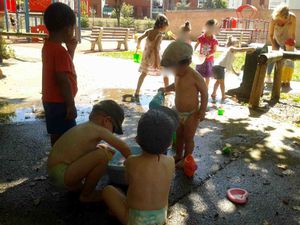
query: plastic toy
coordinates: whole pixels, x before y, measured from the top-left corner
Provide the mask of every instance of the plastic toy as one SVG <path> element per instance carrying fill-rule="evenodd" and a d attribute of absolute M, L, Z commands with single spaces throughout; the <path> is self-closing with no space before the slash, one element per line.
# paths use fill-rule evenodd
<path fill-rule="evenodd" d="M 222 151 L 224 155 L 225 154 L 230 154 L 232 150 L 231 149 L 230 147 L 224 147 Z"/>
<path fill-rule="evenodd" d="M 190 177 L 194 176 L 195 172 L 197 169 L 198 168 L 194 159 L 192 155 L 191 154 L 189 155 L 184 159 L 184 163 L 183 166 L 184 172 L 186 176 Z"/>
<path fill-rule="evenodd" d="M 158 91 L 157 93 L 150 102 L 149 105 L 149 109 L 154 109 L 158 107 L 163 105 L 164 103 L 164 93 L 162 91 Z"/>
<path fill-rule="evenodd" d="M 243 189 L 237 188 L 232 188 L 227 191 L 227 195 L 228 199 L 234 203 L 240 204 L 244 204 L 246 203 L 248 199 L 248 195 L 249 195 L 247 191 Z"/>
<path fill-rule="evenodd" d="M 218 115 L 222 116 L 224 113 L 224 109 L 223 108 L 219 108 L 218 111 Z"/>
<path fill-rule="evenodd" d="M 141 57 L 142 56 L 138 53 L 134 53 L 133 56 L 133 58 L 134 62 L 139 63 L 140 63 Z"/>

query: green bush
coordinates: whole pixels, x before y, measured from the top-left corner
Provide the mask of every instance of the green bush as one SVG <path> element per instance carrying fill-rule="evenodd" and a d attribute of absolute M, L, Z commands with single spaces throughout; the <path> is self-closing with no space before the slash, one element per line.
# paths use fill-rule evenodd
<path fill-rule="evenodd" d="M 128 17 L 126 18 L 121 18 L 121 19 L 120 23 L 121 27 L 134 27 L 135 23 L 133 18 L 132 17 Z"/>
<path fill-rule="evenodd" d="M 88 16 L 84 15 L 83 15 L 80 20 L 81 26 L 83 28 L 88 28 L 89 26 L 89 20 Z"/>
<path fill-rule="evenodd" d="M 2 39 L 0 45 L 0 54 L 1 54 L 3 59 L 7 59 L 15 57 L 15 53 L 13 49 L 7 45 L 4 39 Z"/>
<path fill-rule="evenodd" d="M 227 2 L 224 0 L 214 0 L 214 7 L 217 8 L 227 8 Z"/>
<path fill-rule="evenodd" d="M 155 27 L 154 26 L 155 21 L 150 19 L 146 17 L 144 19 L 144 26 L 145 30 Z"/>

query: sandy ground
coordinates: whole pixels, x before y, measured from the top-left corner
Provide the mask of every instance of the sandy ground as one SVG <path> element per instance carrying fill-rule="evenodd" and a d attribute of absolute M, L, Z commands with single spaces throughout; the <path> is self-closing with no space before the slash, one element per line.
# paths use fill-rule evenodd
<path fill-rule="evenodd" d="M 249 110 L 247 106 L 229 100 L 221 106 L 226 110 L 224 116 L 217 116 L 217 108 L 222 105 L 210 103 L 206 120 L 200 124 L 195 138 L 196 146 L 194 155 L 198 165 L 198 169 L 193 179 L 186 178 L 181 171 L 177 171 L 172 186 L 170 196 L 169 224 L 265 224 L 292 225 L 300 224 L 300 177 L 300 129 L 289 123 L 271 119 L 270 110 L 260 112 Z M 27 60 L 8 60 L 2 68 L 7 77 L 0 81 L 0 101 L 8 103 L 0 105 L 0 116 L 7 118 L 0 123 L 0 225 L 23 224 L 119 224 L 107 212 L 106 207 L 101 204 L 80 204 L 76 196 L 54 187 L 48 181 L 45 166 L 50 147 L 44 121 L 35 117 L 40 108 L 41 73 L 40 44 L 20 44 L 15 46 L 17 58 Z M 138 75 L 138 65 L 130 61 L 100 57 L 82 52 L 87 46 L 79 46 L 75 61 L 76 69 L 78 74 L 79 92 L 76 100 L 79 112 L 78 122 L 85 121 L 93 103 L 101 99 L 110 98 L 114 99 L 123 105 L 126 115 L 124 140 L 133 145 L 136 132 L 136 125 L 141 113 L 147 110 L 147 105 L 162 81 L 160 77 L 146 77 L 141 104 L 121 102 L 122 95 L 133 93 Z M 246 188 L 250 192 L 248 204 L 242 206 L 234 205 L 226 197 L 227 188 L 237 187 Z M 240 79 L 230 74 L 226 84 L 228 88 L 239 86 Z M 225 144 L 230 144 L 234 152 L 226 157 L 220 153 Z M 109 183 L 109 179 L 105 177 L 103 183 Z M 294 88 L 295 94 L 298 89 Z"/>

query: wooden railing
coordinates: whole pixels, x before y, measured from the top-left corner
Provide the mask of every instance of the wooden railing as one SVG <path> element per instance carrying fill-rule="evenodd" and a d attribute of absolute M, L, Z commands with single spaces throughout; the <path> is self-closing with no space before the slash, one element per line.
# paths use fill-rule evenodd
<path fill-rule="evenodd" d="M 265 76 L 266 76 L 267 68 L 270 63 L 276 63 L 273 81 L 273 85 L 271 97 L 271 100 L 276 102 L 278 101 L 280 97 L 281 81 L 282 70 L 283 64 L 285 59 L 298 60 L 300 60 L 300 53 L 298 52 L 275 51 L 269 53 L 261 54 L 258 59 L 258 64 L 253 84 L 249 102 L 250 106 L 250 107 L 255 108 L 259 106 L 259 104 L 260 98 L 263 93 Z"/>

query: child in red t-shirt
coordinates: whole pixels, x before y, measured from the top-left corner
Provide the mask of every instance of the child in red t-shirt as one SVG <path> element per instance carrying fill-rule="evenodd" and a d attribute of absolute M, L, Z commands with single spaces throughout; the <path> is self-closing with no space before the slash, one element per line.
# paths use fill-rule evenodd
<path fill-rule="evenodd" d="M 217 20 L 213 19 L 211 19 L 206 22 L 205 27 L 205 33 L 198 37 L 197 42 L 194 49 L 196 50 L 199 44 L 200 46 L 200 54 L 206 56 L 204 63 L 200 65 L 196 65 L 196 69 L 205 79 L 207 87 L 209 85 L 210 77 L 212 77 L 213 76 L 212 69 L 214 61 L 214 54 L 216 51 L 218 44 L 218 42 L 214 35 L 216 31 L 217 27 Z"/>
<path fill-rule="evenodd" d="M 73 62 L 74 53 L 77 45 L 77 42 L 74 36 L 74 30 L 76 19 L 74 12 L 70 7 L 62 3 L 53 3 L 46 10 L 44 16 L 45 25 L 49 32 L 49 38 L 45 42 L 42 51 L 43 72 L 42 73 L 42 99 L 45 112 L 46 124 L 48 133 L 51 135 L 51 145 L 53 146 L 60 136 L 76 124 L 75 120 L 77 115 L 74 99 L 77 92 L 77 81 L 76 74 Z M 62 43 L 66 43 L 66 48 L 62 47 Z"/>

